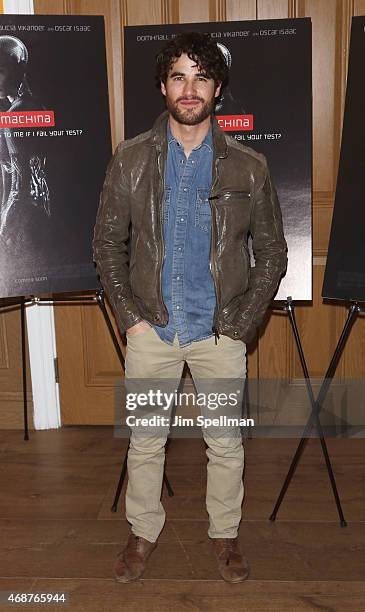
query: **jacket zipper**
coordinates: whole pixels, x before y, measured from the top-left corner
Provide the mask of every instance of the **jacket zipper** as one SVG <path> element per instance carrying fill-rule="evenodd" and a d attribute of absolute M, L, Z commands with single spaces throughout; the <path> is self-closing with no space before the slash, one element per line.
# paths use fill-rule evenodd
<path fill-rule="evenodd" d="M 218 314 L 219 306 L 218 285 L 217 280 L 215 260 L 213 249 L 215 229 L 215 215 L 213 215 L 213 206 L 211 200 L 216 199 L 218 196 L 210 196 L 208 199 L 210 205 L 212 222 L 211 232 L 210 255 L 210 268 L 212 273 L 213 279 L 216 298 L 216 303 L 214 315 L 213 320 L 213 327 L 212 331 L 214 332 L 215 340 L 215 345 L 217 345 L 219 338 L 219 331 L 216 326 L 217 312 Z M 215 174 L 211 189 L 211 194 L 218 181 L 218 167 L 219 157 L 215 161 Z"/>
<path fill-rule="evenodd" d="M 162 175 L 161 164 L 161 150 L 159 150 L 157 163 L 160 177 L 162 181 L 162 204 L 159 208 L 159 223 L 160 227 L 161 247 L 159 269 L 159 285 L 158 290 L 161 303 L 164 304 L 162 294 L 162 269 L 164 257 L 165 246 L 164 242 L 163 229 L 163 224 L 162 219 L 163 221 L 164 207 L 164 201 L 165 181 Z"/>
<path fill-rule="evenodd" d="M 215 200 L 223 199 L 227 200 L 231 197 L 238 196 L 250 197 L 250 192 L 244 191 L 227 191 L 223 193 L 212 196 L 212 195 L 208 198 L 212 211 L 212 201 Z M 215 314 L 213 319 L 216 319 L 216 313 L 219 308 L 218 293 L 217 286 L 215 260 L 214 261 L 213 270 L 211 265 L 211 270 L 213 274 L 213 278 L 215 286 L 216 297 L 217 305 Z M 216 172 L 214 182 L 212 186 L 212 192 L 218 180 L 218 162 L 219 158 L 217 158 L 215 164 L 215 168 Z M 215 344 L 217 344 L 217 340 L 219 340 L 219 330 L 217 330 L 215 320 L 213 324 L 213 329 L 215 337 Z M 213 222 L 212 224 L 212 234 L 211 247 L 212 247 L 213 235 Z M 211 260 L 212 258 L 212 248 L 211 249 Z M 214 232 L 215 230 L 215 223 L 214 225 Z M 212 217 L 213 220 L 213 214 Z"/>

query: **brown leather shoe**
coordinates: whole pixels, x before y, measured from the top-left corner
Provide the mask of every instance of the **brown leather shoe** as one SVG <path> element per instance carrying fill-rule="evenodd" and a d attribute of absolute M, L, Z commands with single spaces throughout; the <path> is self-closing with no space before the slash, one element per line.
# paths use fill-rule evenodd
<path fill-rule="evenodd" d="M 119 582 L 126 583 L 136 580 L 141 577 L 145 569 L 147 561 L 149 557 L 157 545 L 157 542 L 152 543 L 144 538 L 139 536 L 137 536 L 132 533 L 129 537 L 126 547 L 118 555 L 114 570 L 116 580 Z"/>
<path fill-rule="evenodd" d="M 233 583 L 243 582 L 249 576 L 249 567 L 247 559 L 241 553 L 238 542 L 238 538 L 212 538 L 213 546 L 216 558 L 218 562 L 218 569 L 223 579 L 228 582 Z"/>

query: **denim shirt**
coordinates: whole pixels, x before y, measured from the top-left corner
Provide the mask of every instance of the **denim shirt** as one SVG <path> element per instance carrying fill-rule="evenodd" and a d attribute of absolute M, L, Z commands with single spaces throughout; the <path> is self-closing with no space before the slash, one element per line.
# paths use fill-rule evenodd
<path fill-rule="evenodd" d="M 164 220 L 165 257 L 162 272 L 162 296 L 170 317 L 166 327 L 154 327 L 160 338 L 171 345 L 177 333 L 180 346 L 212 336 L 212 328 L 216 299 L 213 279 L 210 268 L 211 211 L 208 199 L 212 181 L 212 165 L 213 155 L 212 132 L 210 128 L 203 142 L 191 152 L 187 159 L 183 147 L 173 136 L 168 123 L 167 128 L 168 150 L 165 173 Z"/>

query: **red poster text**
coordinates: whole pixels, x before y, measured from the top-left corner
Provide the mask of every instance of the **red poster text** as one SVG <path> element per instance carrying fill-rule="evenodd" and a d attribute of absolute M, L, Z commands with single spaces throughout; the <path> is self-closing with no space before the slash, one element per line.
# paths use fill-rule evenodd
<path fill-rule="evenodd" d="M 36 110 L 32 111 L 10 112 L 0 112 L 0 129 L 9 128 L 51 127 L 55 125 L 54 115 L 54 111 L 46 110 Z"/>
<path fill-rule="evenodd" d="M 217 115 L 216 118 L 220 127 L 224 131 L 249 131 L 253 130 L 253 114 L 249 115 Z"/>

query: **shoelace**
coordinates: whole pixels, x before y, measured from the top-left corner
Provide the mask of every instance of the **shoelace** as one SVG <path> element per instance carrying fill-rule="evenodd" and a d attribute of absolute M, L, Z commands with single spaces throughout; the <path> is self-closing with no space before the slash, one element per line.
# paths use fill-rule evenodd
<path fill-rule="evenodd" d="M 133 548 L 138 549 L 138 545 L 140 541 L 141 538 L 138 536 L 134 536 L 133 541 L 132 539 L 132 544 Z"/>
<path fill-rule="evenodd" d="M 139 536 L 135 536 L 129 540 L 129 547 L 137 552 L 138 552 L 138 545 L 141 538 Z M 122 559 L 125 553 L 125 549 L 116 555 L 119 557 Z"/>
<path fill-rule="evenodd" d="M 228 566 L 230 561 L 230 555 L 229 553 L 234 551 L 234 539 L 230 538 L 226 538 L 225 541 L 227 548 L 227 555 L 225 564 Z"/>

